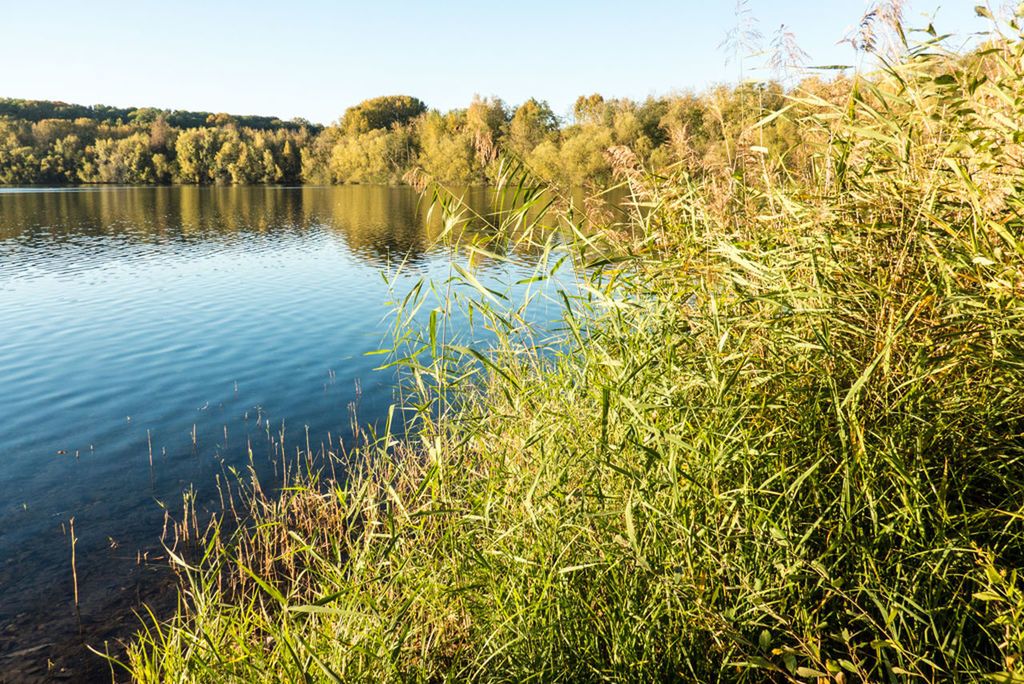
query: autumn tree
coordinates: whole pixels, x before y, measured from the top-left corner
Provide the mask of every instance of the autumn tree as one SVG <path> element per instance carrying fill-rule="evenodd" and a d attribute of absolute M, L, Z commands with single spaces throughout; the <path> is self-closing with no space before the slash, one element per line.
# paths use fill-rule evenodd
<path fill-rule="evenodd" d="M 510 125 L 508 143 L 512 150 L 524 156 L 545 140 L 550 139 L 558 128 L 558 120 L 546 101 L 541 101 L 531 98 L 517 108 Z"/>
<path fill-rule="evenodd" d="M 401 95 L 379 97 L 367 100 L 347 109 L 340 123 L 340 127 L 346 135 L 356 135 L 377 129 L 387 129 L 397 125 L 404 125 L 414 118 L 426 112 L 426 105 L 417 98 Z"/>
<path fill-rule="evenodd" d="M 179 173 L 179 180 L 186 183 L 204 184 L 212 182 L 214 178 L 212 171 L 214 167 L 216 156 L 222 145 L 221 134 L 217 129 L 207 128 L 198 128 L 182 131 L 178 136 L 175 143 L 175 150 Z"/>
<path fill-rule="evenodd" d="M 589 96 L 580 95 L 575 102 L 573 110 L 574 119 L 577 124 L 588 123 L 594 123 L 599 124 L 604 121 L 605 103 L 604 97 L 596 93 Z"/>

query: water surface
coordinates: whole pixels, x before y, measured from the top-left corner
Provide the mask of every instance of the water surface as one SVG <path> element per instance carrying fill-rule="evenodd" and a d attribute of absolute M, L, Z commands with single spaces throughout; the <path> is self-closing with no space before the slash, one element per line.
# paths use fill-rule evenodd
<path fill-rule="evenodd" d="M 74 517 L 82 621 L 100 620 L 145 594 L 146 572 L 137 562 L 140 553 L 158 554 L 164 507 L 180 512 L 183 492 L 194 490 L 199 501 L 212 507 L 218 498 L 217 479 L 248 465 L 251 447 L 259 477 L 274 480 L 267 435 L 293 448 L 351 438 L 351 412 L 365 423 L 380 419 L 393 399 L 393 375 L 373 370 L 382 358 L 364 355 L 386 340 L 388 288 L 382 275 L 405 263 L 400 289 L 420 277 L 444 278 L 450 269 L 451 253 L 430 247 L 438 226 L 427 221 L 417 195 L 409 188 L 173 188 L 0 189 L 0 655 L 59 642 L 75 622 L 69 524 Z M 519 264 L 477 264 L 481 276 L 498 284 L 512 282 L 526 273 L 526 257 Z"/>

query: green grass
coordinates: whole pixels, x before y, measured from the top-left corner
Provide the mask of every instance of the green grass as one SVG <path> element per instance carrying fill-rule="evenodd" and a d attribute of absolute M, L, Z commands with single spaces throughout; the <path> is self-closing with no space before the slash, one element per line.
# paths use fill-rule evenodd
<path fill-rule="evenodd" d="M 1024 45 L 1014 37 L 974 60 L 947 54 L 933 41 L 871 80 L 860 79 L 843 102 L 798 101 L 810 167 L 785 170 L 753 147 L 740 151 L 731 174 L 653 176 L 616 158 L 635 201 L 624 219 L 595 227 L 572 208 L 546 206 L 525 168 L 509 163 L 489 244 L 474 248 L 494 255 L 497 241 L 526 243 L 539 252 L 538 277 L 570 267 L 582 283 L 563 295 L 558 325 L 532 326 L 528 307 L 509 294 L 482 291 L 471 271 L 453 271 L 452 281 L 419 288 L 397 305 L 394 362 L 404 367 L 411 419 L 336 466 L 344 481 L 321 481 L 307 473 L 279 496 L 250 493 L 251 523 L 230 537 L 208 531 L 196 558 L 179 562 L 185 588 L 178 616 L 146 630 L 129 651 L 131 673 L 141 681 L 353 681 L 465 679 L 495 681 L 909 681 L 1024 681 L 1024 579 L 1024 193 L 1023 149 L 1016 123 L 1024 118 Z M 450 336 L 450 320 L 468 310 L 496 337 L 486 348 L 468 348 Z M 437 192 L 453 229 L 461 224 L 456 201 Z"/>

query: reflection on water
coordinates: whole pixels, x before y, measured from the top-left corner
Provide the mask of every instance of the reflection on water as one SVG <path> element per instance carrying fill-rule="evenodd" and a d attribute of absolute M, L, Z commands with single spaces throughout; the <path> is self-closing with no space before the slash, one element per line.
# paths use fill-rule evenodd
<path fill-rule="evenodd" d="M 384 414 L 392 399 L 390 375 L 372 370 L 379 357 L 364 356 L 382 342 L 387 291 L 379 272 L 404 257 L 413 276 L 445 277 L 451 256 L 430 246 L 442 228 L 439 217 L 429 217 L 412 189 L 379 187 L 303 188 L 213 188 L 173 187 L 0 191 L 0 635 L 0 655 L 63 639 L 55 615 L 74 615 L 68 522 L 75 517 L 77 569 L 84 623 L 110 613 L 144 585 L 145 568 L 136 564 L 140 550 L 156 554 L 165 509 L 180 511 L 182 493 L 192 487 L 202 506 L 218 508 L 218 484 L 251 467 L 268 483 L 277 473 L 267 438 L 304 448 L 307 432 L 313 447 L 349 436 L 352 409 L 367 423 Z M 477 263 L 483 278 L 506 284 L 523 275 L 520 265 Z"/>
<path fill-rule="evenodd" d="M 213 188 L 185 187 L 90 189 L 50 192 L 4 192 L 0 197 L 0 253 L 6 269 L 20 264 L 6 262 L 12 250 L 73 244 L 87 249 L 92 241 L 98 247 L 108 246 L 95 240 L 141 243 L 168 250 L 194 248 L 201 242 L 230 243 L 257 235 L 280 238 L 322 229 L 344 241 L 351 253 L 370 264 L 381 265 L 397 254 L 409 256 L 414 261 L 422 259 L 438 226 L 437 220 L 428 225 L 425 211 L 418 210 L 419 198 L 411 189 L 382 187 L 300 188 L 248 187 Z M 27 263 L 22 259 L 21 266 L 47 265 Z M 94 257 L 103 257 L 98 249 Z"/>

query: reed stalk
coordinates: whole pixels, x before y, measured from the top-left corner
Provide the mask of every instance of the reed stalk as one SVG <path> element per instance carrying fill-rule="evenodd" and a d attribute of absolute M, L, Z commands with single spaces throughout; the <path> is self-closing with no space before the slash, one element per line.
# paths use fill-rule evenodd
<path fill-rule="evenodd" d="M 250 522 L 228 537 L 217 527 L 194 533 L 196 557 L 174 556 L 185 589 L 175 618 L 150 624 L 129 652 L 129 669 L 139 681 L 937 681 L 1024 681 L 1024 241 L 1024 156 L 1016 123 L 1024 116 L 1024 42 L 1016 22 L 1011 36 L 994 35 L 987 50 L 959 56 L 933 34 L 871 78 L 858 78 L 839 102 L 794 92 L 791 112 L 808 145 L 807 167 L 795 169 L 757 149 L 736 149 L 742 174 L 693 176 L 680 169 L 655 175 L 613 152 L 630 199 L 617 220 L 595 224 L 573 202 L 552 200 L 521 162 L 502 160 L 493 213 L 473 216 L 444 188 L 425 186 L 447 221 L 446 236 L 479 261 L 530 250 L 536 265 L 532 276 L 501 286 L 459 261 L 447 281 L 395 292 L 394 333 L 387 364 L 403 371 L 403 417 L 332 462 L 341 479 L 324 480 L 311 466 L 287 470 L 290 487 L 268 496 L 254 479 L 245 490 Z"/>

